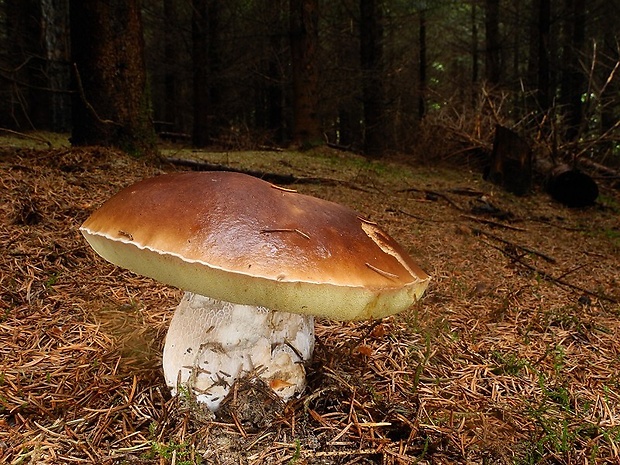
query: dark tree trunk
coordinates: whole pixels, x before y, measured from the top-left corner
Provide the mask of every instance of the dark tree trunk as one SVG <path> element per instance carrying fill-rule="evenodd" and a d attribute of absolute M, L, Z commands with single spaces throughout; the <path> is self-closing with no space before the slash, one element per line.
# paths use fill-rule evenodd
<path fill-rule="evenodd" d="M 211 125 L 209 93 L 210 84 L 209 77 L 209 27 L 208 8 L 209 0 L 192 0 L 192 48 L 193 70 L 193 121 L 192 142 L 195 147 L 205 147 L 209 145 L 211 141 Z"/>
<path fill-rule="evenodd" d="M 615 79 L 610 79 L 614 72 L 614 68 L 620 61 L 620 34 L 618 30 L 617 20 L 620 16 L 620 5 L 616 2 L 605 2 L 604 6 L 602 23 L 603 39 L 600 56 L 601 64 L 599 71 L 598 81 L 605 84 L 601 91 L 601 119 L 600 132 L 601 136 L 606 135 L 617 125 L 620 120 L 620 106 L 618 103 L 618 96 L 620 96 L 620 82 L 617 69 Z M 604 149 L 612 153 L 615 145 L 617 148 L 617 140 L 607 136 L 607 140 L 603 143 Z"/>
<path fill-rule="evenodd" d="M 54 0 L 46 2 L 48 5 L 43 14 L 50 16 L 46 30 L 47 58 L 47 74 L 50 80 L 51 93 L 50 97 L 51 123 L 50 129 L 59 132 L 66 132 L 70 130 L 71 124 L 71 99 L 68 91 L 71 85 L 70 70 L 70 45 L 66 38 L 69 34 L 69 0 Z"/>
<path fill-rule="evenodd" d="M 551 106 L 550 89 L 550 80 L 549 39 L 551 15 L 551 0 L 537 0 L 538 11 L 537 20 L 537 75 L 538 103 L 543 113 L 547 111 Z"/>
<path fill-rule="evenodd" d="M 381 0 L 360 0 L 360 48 L 362 79 L 362 94 L 364 118 L 364 153 L 371 157 L 382 157 L 385 147 L 386 132 L 384 129 L 385 109 L 383 79 L 383 42 L 382 5 Z"/>
<path fill-rule="evenodd" d="M 37 82 L 36 75 L 42 76 L 41 63 L 36 63 L 36 57 L 43 54 L 37 39 L 41 34 L 40 25 L 41 11 L 37 0 L 7 0 L 5 5 L 6 13 L 7 43 L 3 44 L 10 69 L 11 80 L 1 80 L 3 85 L 6 81 L 7 86 L 5 92 L 10 96 L 7 102 L 6 113 L 2 116 L 3 124 L 9 127 L 31 129 L 35 128 L 36 114 L 40 111 L 37 107 L 40 100 L 35 97 L 34 85 L 40 86 L 42 82 Z"/>
<path fill-rule="evenodd" d="M 334 138 L 338 145 L 354 150 L 359 150 L 363 148 L 363 130 L 362 123 L 363 117 L 361 95 L 361 82 L 359 78 L 360 56 L 359 33 L 353 25 L 352 11 L 348 8 L 346 2 L 340 2 L 336 10 L 336 17 L 335 26 L 338 32 L 333 60 L 335 68 L 344 72 L 339 73 L 342 79 L 337 88 L 337 107 L 333 107 L 334 115 L 337 115 Z"/>
<path fill-rule="evenodd" d="M 586 4 L 585 0 L 565 0 L 565 10 L 571 14 L 565 25 L 564 36 L 563 66 L 560 90 L 560 99 L 564 109 L 566 127 L 564 135 L 567 140 L 572 141 L 579 137 L 583 116 L 582 94 L 585 90 L 586 79 L 580 63 L 585 43 L 585 34 Z"/>
<path fill-rule="evenodd" d="M 276 55 L 281 51 L 281 47 L 280 38 L 272 36 L 271 43 L 273 54 L 268 65 L 268 69 L 269 81 L 267 85 L 266 95 L 267 101 L 267 127 L 273 135 L 275 144 L 283 142 L 285 138 L 284 129 L 285 128 L 283 114 L 284 98 L 282 84 L 282 74 L 281 67 Z"/>
<path fill-rule="evenodd" d="M 318 105 L 318 67 L 316 62 L 318 43 L 318 0 L 290 0 L 290 34 L 292 66 L 293 94 L 293 123 L 292 134 L 293 142 L 301 146 L 314 146 L 322 143 L 321 130 L 317 109 Z"/>
<path fill-rule="evenodd" d="M 471 5 L 471 20 L 472 34 L 471 53 L 472 59 L 471 80 L 474 88 L 473 97 L 473 101 L 475 102 L 477 84 L 479 80 L 479 34 L 477 12 L 478 9 L 475 0 Z"/>
<path fill-rule="evenodd" d="M 137 155 L 155 154 L 155 139 L 147 95 L 145 64 L 143 54 L 144 47 L 140 9 L 138 0 L 70 0 L 72 57 L 74 64 L 75 93 L 73 100 L 73 130 L 71 140 L 74 145 L 93 145 L 114 146 Z"/>
<path fill-rule="evenodd" d="M 284 76 L 283 65 L 286 61 L 283 57 L 288 49 L 289 43 L 284 39 L 288 37 L 283 31 L 287 30 L 283 18 L 288 26 L 288 19 L 286 4 L 286 0 L 267 0 L 267 7 L 273 27 L 269 33 L 269 54 L 266 72 L 267 78 L 265 93 L 265 126 L 269 131 L 273 143 L 278 144 L 284 142 L 288 135 L 285 131 L 286 127 L 284 119 Z"/>
<path fill-rule="evenodd" d="M 2 94 L 7 96 L 0 104 L 0 124 L 6 127 L 21 129 L 45 129 L 55 131 L 67 131 L 70 123 L 69 73 L 69 44 L 65 39 L 69 30 L 68 11 L 68 0 L 6 0 L 3 10 L 6 30 L 0 47 L 3 51 L 3 72 L 12 78 L 0 81 Z"/>
<path fill-rule="evenodd" d="M 227 124 L 226 118 L 224 116 L 222 79 L 221 75 L 222 69 L 221 44 L 221 29 L 220 24 L 221 16 L 220 12 L 221 2 L 218 0 L 208 0 L 207 10 L 208 20 L 208 84 L 208 105 L 211 118 L 209 125 L 210 138 L 217 136 L 220 129 Z"/>
<path fill-rule="evenodd" d="M 499 0 L 486 0 L 485 27 L 486 41 L 485 64 L 486 80 L 492 85 L 496 85 L 500 83 L 501 77 L 501 46 L 499 30 Z"/>
<path fill-rule="evenodd" d="M 419 13 L 419 87 L 418 110 L 418 115 L 421 120 L 426 115 L 426 100 L 427 78 L 427 45 L 426 38 L 427 34 L 426 29 L 427 25 L 426 16 L 426 12 L 423 8 Z"/>
<path fill-rule="evenodd" d="M 176 65 L 180 51 L 178 45 L 178 16 L 176 0 L 163 0 L 164 24 L 164 100 L 162 104 L 163 109 L 162 113 L 164 121 L 171 124 L 170 129 L 174 131 L 180 131 L 179 110 L 178 106 L 180 97 L 178 77 L 178 72 L 176 69 Z"/>

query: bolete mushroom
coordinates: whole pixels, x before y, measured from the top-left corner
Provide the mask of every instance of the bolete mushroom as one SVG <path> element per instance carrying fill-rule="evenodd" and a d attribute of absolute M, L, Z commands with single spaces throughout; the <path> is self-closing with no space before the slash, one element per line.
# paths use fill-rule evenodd
<path fill-rule="evenodd" d="M 165 341 L 163 365 L 166 382 L 174 394 L 180 385 L 190 389 L 212 410 L 216 410 L 235 379 L 255 370 L 284 400 L 302 391 L 305 385 L 304 362 L 310 359 L 314 343 L 314 315 L 336 320 L 359 320 L 380 318 L 408 309 L 423 293 L 430 279 L 399 244 L 373 222 L 344 206 L 277 186 L 247 175 L 229 172 L 189 172 L 163 175 L 141 181 L 118 192 L 89 217 L 79 230 L 97 253 L 114 264 L 187 291 L 174 314 Z"/>

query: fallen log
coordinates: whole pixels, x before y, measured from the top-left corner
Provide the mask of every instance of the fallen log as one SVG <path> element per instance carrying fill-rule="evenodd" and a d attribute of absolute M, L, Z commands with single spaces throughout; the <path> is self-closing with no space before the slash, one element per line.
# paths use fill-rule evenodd
<path fill-rule="evenodd" d="M 587 174 L 579 170 L 566 165 L 557 165 L 551 172 L 548 179 L 546 187 L 549 194 L 556 200 L 563 204 L 573 208 L 590 206 L 594 204 L 598 196 L 599 192 L 596 182 Z"/>
<path fill-rule="evenodd" d="M 536 167 L 545 177 L 545 188 L 548 194 L 555 200 L 571 208 L 578 208 L 590 206 L 594 204 L 598 196 L 599 192 L 598 186 L 592 177 L 580 170 L 572 167 L 566 164 L 553 165 L 549 160 L 544 159 L 536 160 Z"/>
<path fill-rule="evenodd" d="M 544 185 L 547 192 L 552 198 L 566 206 L 573 208 L 586 207 L 594 204 L 598 196 L 598 186 L 593 178 L 577 168 L 564 164 L 557 164 L 546 158 L 533 158 L 529 144 L 515 132 L 501 125 L 497 125 L 494 140 L 492 156 L 487 179 L 507 191 L 517 195 L 526 195 L 531 189 L 534 170 L 544 178 Z"/>

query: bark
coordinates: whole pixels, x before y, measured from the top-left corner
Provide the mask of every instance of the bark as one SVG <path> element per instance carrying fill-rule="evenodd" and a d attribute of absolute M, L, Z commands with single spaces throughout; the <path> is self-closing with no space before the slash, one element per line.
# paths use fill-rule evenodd
<path fill-rule="evenodd" d="M 179 130 L 178 104 L 180 97 L 178 77 L 175 64 L 179 55 L 178 38 L 178 17 L 177 6 L 175 0 L 163 0 L 164 22 L 164 57 L 165 61 L 164 66 L 164 99 L 162 103 L 163 109 L 162 114 L 165 122 L 170 124 L 169 129 L 173 132 Z"/>
<path fill-rule="evenodd" d="M 496 85 L 500 83 L 501 75 L 501 46 L 499 30 L 499 0 L 486 0 L 485 27 L 486 41 L 485 64 L 486 79 L 492 85 Z"/>
<path fill-rule="evenodd" d="M 3 18 L 2 39 L 0 46 L 2 50 L 3 72 L 11 77 L 0 81 L 0 92 L 7 97 L 0 100 L 0 125 L 20 129 L 43 129 L 55 131 L 66 131 L 69 127 L 69 77 L 68 68 L 69 48 L 65 38 L 68 33 L 68 0 L 7 0 L 0 14 Z"/>
<path fill-rule="evenodd" d="M 290 0 L 290 35 L 292 66 L 293 94 L 293 128 L 292 132 L 293 142 L 303 147 L 308 146 L 314 146 L 322 143 L 321 128 L 317 111 L 318 103 L 318 68 L 317 64 L 318 32 L 318 0 Z"/>
<path fill-rule="evenodd" d="M 491 165 L 488 176 L 488 180 L 517 195 L 524 195 L 530 192 L 532 184 L 532 175 L 534 170 L 545 179 L 544 185 L 549 195 L 557 201 L 569 207 L 583 207 L 593 205 L 598 195 L 598 187 L 596 183 L 590 176 L 576 168 L 563 164 L 557 165 L 547 158 L 539 158 L 533 163 L 532 152 L 527 142 L 512 130 L 498 125 L 496 129 Z"/>
<path fill-rule="evenodd" d="M 581 68 L 580 60 L 585 44 L 585 33 L 586 5 L 585 0 L 565 0 L 565 10 L 571 14 L 565 25 L 564 36 L 564 45 L 562 78 L 560 89 L 560 99 L 564 109 L 565 119 L 565 138 L 570 141 L 576 140 L 580 133 L 583 116 L 583 110 L 582 95 L 585 90 L 586 82 L 586 77 Z"/>
<path fill-rule="evenodd" d="M 283 143 L 288 136 L 285 132 L 286 125 L 284 119 L 284 88 L 283 83 L 285 79 L 283 69 L 283 64 L 286 60 L 282 58 L 288 50 L 289 43 L 284 39 L 288 37 L 283 31 L 285 27 L 284 23 L 288 24 L 288 16 L 284 14 L 287 10 L 286 5 L 286 0 L 267 0 L 267 9 L 272 27 L 269 33 L 269 54 L 266 71 L 267 79 L 265 87 L 264 111 L 264 125 L 272 137 L 272 142 L 276 144 Z"/>
<path fill-rule="evenodd" d="M 69 33 L 69 0 L 41 0 L 43 27 L 43 46 L 45 50 L 45 73 L 48 91 L 45 92 L 45 97 L 47 128 L 57 132 L 67 132 L 71 127 L 70 115 L 71 100 L 68 92 L 70 85 L 70 52 L 69 45 L 65 39 Z"/>
<path fill-rule="evenodd" d="M 227 121 L 224 116 L 222 79 L 221 74 L 222 70 L 221 35 L 221 29 L 220 24 L 222 3 L 218 0 L 208 0 L 207 10 L 208 20 L 208 93 L 208 105 L 210 109 L 209 113 L 213 116 L 209 127 L 211 137 L 217 137 L 219 130 L 223 127 L 227 126 Z"/>
<path fill-rule="evenodd" d="M 620 35 L 617 24 L 617 19 L 620 15 L 620 5 L 616 2 L 605 2 L 601 27 L 603 39 L 601 46 L 600 58 L 601 64 L 598 68 L 601 98 L 601 117 L 600 134 L 604 135 L 611 131 L 620 119 L 620 106 L 617 101 L 620 94 L 620 69 L 614 69 L 620 61 Z M 604 149 L 612 153 L 617 142 L 610 138 L 603 142 Z"/>
<path fill-rule="evenodd" d="M 546 112 L 551 106 L 550 91 L 550 82 L 549 39 L 551 16 L 551 0 L 537 0 L 538 7 L 537 26 L 537 72 L 538 102 L 542 112 Z"/>
<path fill-rule="evenodd" d="M 147 94 L 145 64 L 143 55 L 144 47 L 140 9 L 138 0 L 70 0 L 71 37 L 75 90 L 72 106 L 73 114 L 73 129 L 71 141 L 74 145 L 92 145 L 115 146 L 135 155 L 151 155 L 155 153 L 155 139 Z"/>
<path fill-rule="evenodd" d="M 524 195 L 530 192 L 532 181 L 532 153 L 530 148 L 526 141 L 510 129 L 497 125 L 496 129 L 489 175 L 489 180 L 516 195 Z"/>
<path fill-rule="evenodd" d="M 386 132 L 384 128 L 385 110 L 383 76 L 383 41 L 382 4 L 381 0 L 360 0 L 360 49 L 362 80 L 362 91 L 364 122 L 364 153 L 371 157 L 379 157 L 384 154 Z"/>
<path fill-rule="evenodd" d="M 546 186 L 549 193 L 554 199 L 567 206 L 573 208 L 579 208 L 594 205 L 599 193 L 598 187 L 594 180 L 588 175 L 583 172 L 566 165 L 561 165 L 554 168 L 550 175 Z"/>
<path fill-rule="evenodd" d="M 472 34 L 471 53 L 472 59 L 471 80 L 474 89 L 475 89 L 479 79 L 479 49 L 478 40 L 479 33 L 478 28 L 477 9 L 477 5 L 475 1 L 471 5 L 471 20 Z M 474 105 L 476 100 L 475 90 L 472 96 Z"/>
<path fill-rule="evenodd" d="M 421 120 L 426 115 L 426 99 L 427 77 L 427 43 L 426 38 L 427 34 L 426 29 L 427 25 L 426 16 L 426 11 L 422 9 L 419 13 L 419 33 L 418 37 L 419 41 L 419 87 L 418 110 L 418 116 Z"/>
<path fill-rule="evenodd" d="M 192 142 L 195 147 L 205 147 L 209 145 L 211 141 L 211 137 L 209 90 L 209 46 L 208 42 L 209 32 L 208 4 L 210 0 L 192 0 L 192 44 L 193 76 L 193 121 Z"/>

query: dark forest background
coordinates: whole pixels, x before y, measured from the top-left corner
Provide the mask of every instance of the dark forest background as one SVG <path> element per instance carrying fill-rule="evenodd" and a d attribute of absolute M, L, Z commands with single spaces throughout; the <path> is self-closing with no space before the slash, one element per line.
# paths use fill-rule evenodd
<path fill-rule="evenodd" d="M 603 0 L 480 0 L 460 1 L 348 0 L 150 0 L 0 0 L 0 126 L 8 130 L 71 132 L 73 144 L 119 145 L 139 151 L 150 144 L 155 130 L 160 136 L 189 142 L 196 147 L 244 148 L 293 145 L 302 148 L 328 144 L 378 157 L 392 152 L 415 153 L 432 158 L 487 148 L 495 123 L 511 127 L 551 156 L 587 157 L 608 165 L 620 165 L 620 64 L 619 2 Z"/>

